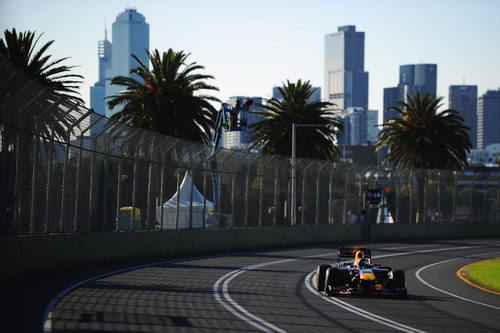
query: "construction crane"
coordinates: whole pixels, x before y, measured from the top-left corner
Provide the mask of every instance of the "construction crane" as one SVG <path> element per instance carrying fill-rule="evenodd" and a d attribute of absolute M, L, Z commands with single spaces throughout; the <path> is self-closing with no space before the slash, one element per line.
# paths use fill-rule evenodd
<path fill-rule="evenodd" d="M 217 115 L 214 135 L 212 145 L 212 152 L 211 156 L 214 156 L 219 146 L 223 130 L 226 132 L 241 132 L 247 130 L 247 117 L 249 108 L 253 103 L 252 99 L 247 100 L 242 104 L 240 99 L 238 99 L 234 107 L 227 103 L 223 103 Z M 218 197 L 219 189 L 217 167 L 217 162 L 212 158 L 209 163 L 211 172 L 213 195 L 214 213 L 218 220 L 219 202 Z"/>

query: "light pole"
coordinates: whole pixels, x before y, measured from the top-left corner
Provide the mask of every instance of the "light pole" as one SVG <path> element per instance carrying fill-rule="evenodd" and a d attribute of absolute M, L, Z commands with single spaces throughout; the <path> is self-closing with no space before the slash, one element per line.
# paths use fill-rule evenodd
<path fill-rule="evenodd" d="M 291 212 L 290 216 L 291 220 L 291 226 L 296 225 L 296 127 L 329 127 L 333 124 L 300 124 L 292 123 L 292 147 L 291 168 Z"/>

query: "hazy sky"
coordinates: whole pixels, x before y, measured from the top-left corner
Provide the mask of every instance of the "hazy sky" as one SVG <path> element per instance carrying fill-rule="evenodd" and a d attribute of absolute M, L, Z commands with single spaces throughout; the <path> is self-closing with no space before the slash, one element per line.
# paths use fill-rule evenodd
<path fill-rule="evenodd" d="M 221 90 L 216 96 L 223 100 L 236 95 L 271 97 L 273 85 L 280 85 L 287 80 L 310 80 L 314 86 L 323 86 L 324 56 L 324 34 L 336 32 L 339 25 L 356 25 L 356 30 L 365 32 L 365 68 L 369 73 L 369 108 L 381 111 L 383 104 L 383 88 L 395 86 L 398 82 L 399 66 L 404 64 L 433 63 L 438 64 L 438 94 L 445 97 L 445 107 L 448 102 L 448 89 L 451 84 L 477 84 L 479 95 L 500 86 L 500 0 L 372 0 L 366 1 L 304 0 L 127 0 L 0 0 L 0 27 L 3 31 L 14 27 L 18 30 L 34 30 L 45 33 L 40 43 L 55 40 L 48 53 L 56 58 L 71 57 L 65 64 L 80 66 L 73 71 L 86 77 L 80 93 L 89 105 L 89 87 L 97 81 L 98 72 L 97 41 L 103 39 L 105 26 L 111 40 L 111 26 L 117 15 L 127 7 L 133 7 L 143 14 L 150 26 L 150 48 L 165 51 L 171 48 L 191 53 L 188 59 L 206 67 L 204 73 L 216 76 L 211 83 Z"/>

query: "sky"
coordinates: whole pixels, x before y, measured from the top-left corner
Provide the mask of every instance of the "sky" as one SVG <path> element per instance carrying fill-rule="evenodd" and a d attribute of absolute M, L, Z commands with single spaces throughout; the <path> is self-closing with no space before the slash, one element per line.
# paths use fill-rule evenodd
<path fill-rule="evenodd" d="M 104 39 L 104 30 L 108 30 L 108 39 L 112 40 L 111 27 L 117 15 L 126 8 L 136 8 L 146 19 L 150 26 L 150 50 L 166 51 L 170 48 L 190 53 L 189 60 L 205 67 L 203 73 L 212 75 L 216 78 L 208 82 L 221 90 L 213 95 L 224 101 L 233 96 L 258 96 L 271 99 L 272 87 L 297 80 L 310 81 L 313 86 L 323 86 L 324 66 L 324 40 L 326 34 L 336 32 L 339 25 L 355 25 L 357 31 L 365 32 L 365 70 L 369 72 L 369 109 L 379 110 L 379 119 L 383 104 L 383 88 L 397 86 L 400 64 L 437 63 L 437 94 L 444 97 L 443 106 L 447 107 L 449 86 L 464 84 L 477 85 L 479 97 L 487 91 L 500 88 L 500 0 L 379 0 L 375 1 L 299 0 L 85 0 L 0 0 L 0 31 L 15 28 L 19 31 L 29 30 L 43 33 L 39 45 L 55 40 L 47 53 L 56 58 L 71 57 L 62 64 L 78 66 L 72 71 L 85 77 L 80 93 L 89 107 L 89 89 L 98 79 L 98 41 Z"/>

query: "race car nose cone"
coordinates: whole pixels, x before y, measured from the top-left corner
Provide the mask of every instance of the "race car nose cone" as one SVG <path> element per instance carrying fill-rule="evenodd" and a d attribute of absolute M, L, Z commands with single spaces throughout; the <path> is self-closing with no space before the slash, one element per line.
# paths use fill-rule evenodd
<path fill-rule="evenodd" d="M 371 272 L 361 272 L 360 275 L 360 279 L 362 280 L 366 280 L 370 281 L 375 280 L 375 275 Z"/>

